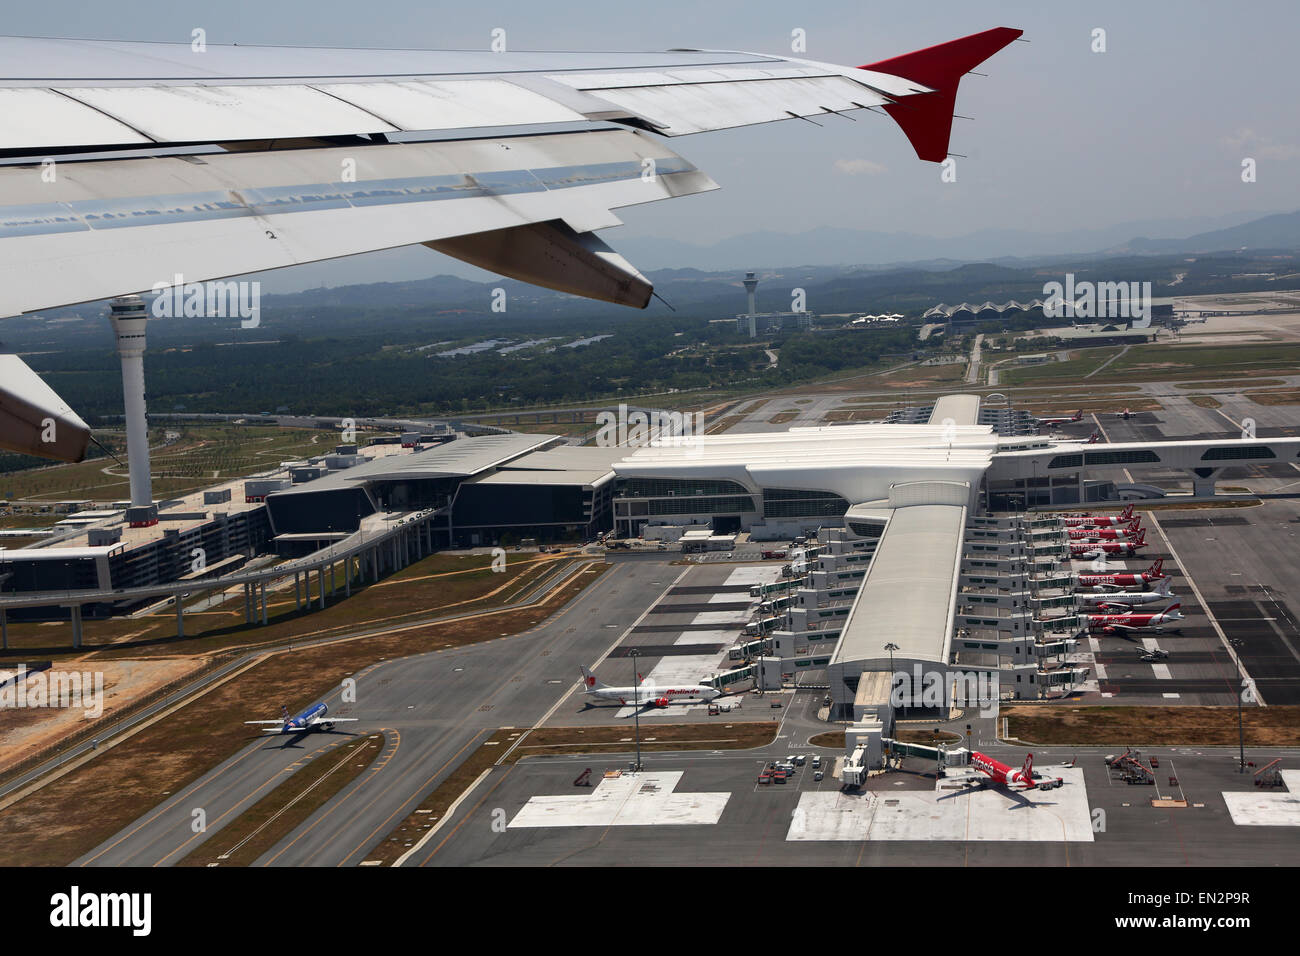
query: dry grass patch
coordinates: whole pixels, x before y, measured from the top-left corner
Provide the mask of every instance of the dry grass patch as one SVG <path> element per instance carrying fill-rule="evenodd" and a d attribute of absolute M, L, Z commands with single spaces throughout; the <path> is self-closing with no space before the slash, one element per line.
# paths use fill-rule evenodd
<path fill-rule="evenodd" d="M 1001 716 L 1008 718 L 1008 735 L 1022 741 L 1042 745 L 1097 745 L 1236 746 L 1238 742 L 1237 707 L 1172 707 L 1095 706 L 1074 708 L 1020 705 L 1001 708 Z M 1247 747 L 1292 747 L 1300 745 L 1300 706 L 1271 706 L 1266 708 L 1250 707 L 1242 711 Z"/>

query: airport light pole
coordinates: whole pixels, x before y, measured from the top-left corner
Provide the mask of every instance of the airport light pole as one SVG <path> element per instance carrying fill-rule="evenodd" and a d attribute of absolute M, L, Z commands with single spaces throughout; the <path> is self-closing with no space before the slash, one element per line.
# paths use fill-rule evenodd
<path fill-rule="evenodd" d="M 1242 695 L 1244 688 L 1244 679 L 1242 673 L 1240 661 L 1240 649 L 1244 643 L 1240 638 L 1229 638 L 1228 643 L 1234 648 L 1234 659 L 1239 679 L 1239 685 L 1236 691 L 1239 731 L 1239 773 L 1244 773 L 1246 768 L 1244 754 L 1244 729 L 1242 703 Z"/>
<path fill-rule="evenodd" d="M 634 676 L 633 684 L 634 696 L 634 717 L 636 758 L 635 763 L 635 772 L 641 772 L 642 768 L 639 733 L 639 674 L 637 666 L 637 660 L 640 656 L 637 648 L 632 648 L 629 655 L 633 660 Z"/>

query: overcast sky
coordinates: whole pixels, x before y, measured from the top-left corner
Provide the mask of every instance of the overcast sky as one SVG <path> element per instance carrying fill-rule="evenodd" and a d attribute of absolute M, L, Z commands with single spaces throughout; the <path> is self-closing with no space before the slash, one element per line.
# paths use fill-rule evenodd
<path fill-rule="evenodd" d="M 986 3 L 943 0 L 914 5 L 839 1 L 805 5 L 786 0 L 658 0 L 654 3 L 572 0 L 481 0 L 475 3 L 416 0 L 130 0 L 10 5 L 0 29 L 9 34 L 187 41 L 193 28 L 204 27 L 209 43 L 484 49 L 494 27 L 506 28 L 510 49 L 637 50 L 695 47 L 789 54 L 791 30 L 806 31 L 809 58 L 851 65 L 867 63 L 995 26 L 1021 27 L 1030 43 L 1013 43 L 962 83 L 957 109 L 975 122 L 956 121 L 951 149 L 970 158 L 957 161 L 957 183 L 941 183 L 938 166 L 918 161 L 900 130 L 886 117 L 858 112 L 859 123 L 830 117 L 822 128 L 796 121 L 676 138 L 670 145 L 709 173 L 723 188 L 717 192 L 622 211 L 628 226 L 605 234 L 615 246 L 620 235 L 675 237 L 702 243 L 761 229 L 797 232 L 825 225 L 952 236 L 992 227 L 1054 232 L 1134 221 L 1290 211 L 1300 207 L 1300 94 L 1294 43 L 1300 34 L 1300 5 L 1291 0 L 1256 0 L 1248 5 L 1213 2 Z M 1247 156 L 1258 161 L 1257 182 L 1242 183 L 1240 163 Z M 1093 30 L 1105 30 L 1106 53 L 1093 52 Z"/>

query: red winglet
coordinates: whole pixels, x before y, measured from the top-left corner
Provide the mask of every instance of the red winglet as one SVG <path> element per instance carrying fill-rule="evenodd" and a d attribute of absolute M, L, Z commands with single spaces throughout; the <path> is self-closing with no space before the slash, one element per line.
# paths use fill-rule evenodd
<path fill-rule="evenodd" d="M 895 75 L 934 89 L 934 93 L 909 96 L 898 102 L 882 107 L 901 127 L 922 160 L 941 162 L 947 157 L 956 93 L 962 76 L 1022 35 L 1022 30 L 1000 27 L 931 47 L 859 67 L 863 69 Z"/>

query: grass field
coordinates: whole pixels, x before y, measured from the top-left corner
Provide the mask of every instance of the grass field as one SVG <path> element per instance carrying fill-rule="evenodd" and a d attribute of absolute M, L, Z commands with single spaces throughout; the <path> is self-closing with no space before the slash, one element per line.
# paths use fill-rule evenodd
<path fill-rule="evenodd" d="M 336 575 L 325 574 L 328 587 L 325 609 L 296 610 L 291 581 L 288 589 L 268 594 L 268 625 L 246 624 L 242 596 L 210 610 L 190 612 L 185 615 L 186 637 L 177 639 L 174 609 L 165 609 L 145 617 L 84 621 L 83 648 L 77 655 L 91 659 L 206 654 L 230 648 L 324 637 L 351 629 L 397 625 L 444 613 L 470 612 L 505 603 L 547 573 L 556 573 L 572 559 L 526 553 L 508 559 L 504 572 L 493 572 L 490 555 L 433 555 L 371 585 L 354 580 L 351 598 L 342 599 L 344 576 L 342 563 L 336 564 Z M 9 622 L 9 659 L 37 656 L 55 660 L 72 655 L 70 623 Z"/>
<path fill-rule="evenodd" d="M 176 496 L 278 466 L 281 461 L 330 452 L 339 441 L 339 432 L 307 429 L 283 429 L 272 426 L 241 426 L 233 425 L 177 426 L 150 429 L 149 435 L 153 493 L 158 497 Z M 74 464 L 53 465 L 0 475 L 0 492 L 19 500 L 41 500 L 88 499 L 96 501 L 111 501 L 129 497 L 128 460 L 121 454 L 122 464 L 109 458 Z M 169 443 L 165 436 L 169 431 L 180 435 Z M 358 432 L 358 441 L 364 444 L 368 435 Z"/>

